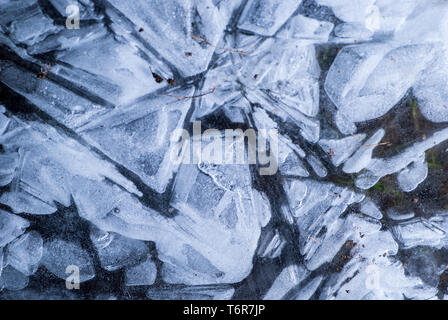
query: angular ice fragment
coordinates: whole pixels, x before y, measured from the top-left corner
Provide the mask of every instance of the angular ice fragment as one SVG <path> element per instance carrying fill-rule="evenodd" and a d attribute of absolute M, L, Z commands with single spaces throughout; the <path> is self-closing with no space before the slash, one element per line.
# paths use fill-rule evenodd
<path fill-rule="evenodd" d="M 363 144 L 359 150 L 358 150 L 344 163 L 343 170 L 346 173 L 356 173 L 360 171 L 369 165 L 371 161 L 372 154 L 374 149 L 378 144 L 384 136 L 385 132 L 383 129 L 379 129 Z"/>
<path fill-rule="evenodd" d="M 395 300 L 408 299 L 425 300 L 435 297 L 437 293 L 437 288 L 424 284 L 421 278 L 406 276 L 402 263 L 398 261 L 393 264 L 370 264 L 363 268 L 348 282 L 341 286 L 335 297 L 338 300 L 346 299 L 351 300 Z"/>
<path fill-rule="evenodd" d="M 62 27 L 58 26 L 54 26 L 53 21 L 43 14 L 41 10 L 38 6 L 34 6 L 28 12 L 28 16 L 22 18 L 14 21 L 11 26 L 11 38 L 17 43 L 29 45 L 32 45 L 48 36 L 48 34 L 55 33 Z"/>
<path fill-rule="evenodd" d="M 349 157 L 361 144 L 365 137 L 365 134 L 360 134 L 356 135 L 350 136 L 337 140 L 329 139 L 321 139 L 319 142 L 320 147 L 328 154 L 331 155 L 331 161 L 333 165 L 337 167 Z"/>
<path fill-rule="evenodd" d="M 344 113 L 340 111 L 336 111 L 334 115 L 334 120 L 337 127 L 340 132 L 345 135 L 352 135 L 356 133 L 357 132 L 357 128 L 354 122 L 347 117 Z"/>
<path fill-rule="evenodd" d="M 279 139 L 279 144 L 278 165 L 279 171 L 284 175 L 295 176 L 308 177 L 309 173 L 303 163 L 298 156 L 294 151 L 283 139 Z"/>
<path fill-rule="evenodd" d="M 93 279 L 96 276 L 92 259 L 88 253 L 77 244 L 58 239 L 54 239 L 44 244 L 44 251 L 42 259 L 42 263 L 46 268 L 49 271 L 61 279 L 65 279 L 73 273 L 72 267 L 77 267 L 79 270 L 79 279 L 80 283 Z"/>
<path fill-rule="evenodd" d="M 108 271 L 114 271 L 126 266 L 134 265 L 144 258 L 149 253 L 149 249 L 143 241 L 127 238 L 115 233 L 105 232 L 97 228 L 93 227 L 91 229 L 90 238 L 98 253 L 98 256 L 102 267 Z"/>
<path fill-rule="evenodd" d="M 448 107 L 446 103 L 448 96 L 448 54 L 446 49 L 440 49 L 440 53 L 435 60 L 425 71 L 420 79 L 416 83 L 413 88 L 413 93 L 416 97 L 418 101 L 419 110 L 426 119 L 436 123 L 448 121 Z"/>
<path fill-rule="evenodd" d="M 415 7 L 413 12 L 408 16 L 406 20 L 396 31 L 394 35 L 396 41 L 401 41 L 407 43 L 443 42 L 445 42 L 448 34 L 448 5 L 445 1 L 435 0 L 428 1 L 415 1 Z"/>
<path fill-rule="evenodd" d="M 307 116 L 312 117 L 316 116 L 319 110 L 319 86 L 318 81 L 320 73 L 320 68 L 317 61 L 315 48 L 311 45 L 304 45 L 298 42 L 283 40 L 267 40 L 252 54 L 242 61 L 241 75 L 240 79 L 248 86 L 257 86 L 264 91 L 267 96 L 280 105 L 286 110 L 291 109 L 291 112 L 299 112 Z"/>
<path fill-rule="evenodd" d="M 25 229 L 29 227 L 29 222 L 21 217 L 11 214 L 7 213 L 6 211 L 0 210 L 0 247 L 4 247 L 7 244 L 12 241 L 19 236 L 24 233 Z"/>
<path fill-rule="evenodd" d="M 340 51 L 329 71 L 325 83 L 325 90 L 338 109 L 346 115 L 352 122 L 360 122 L 377 118 L 385 114 L 404 96 L 406 92 L 415 82 L 419 74 L 428 64 L 434 56 L 434 45 L 409 45 L 398 47 L 382 44 L 364 44 L 353 46 L 347 46 Z"/>
<path fill-rule="evenodd" d="M 56 207 L 48 204 L 28 193 L 22 192 L 13 192 L 6 192 L 0 196 L 0 203 L 4 204 L 12 208 L 14 213 L 27 213 L 39 215 L 43 215 L 52 214 L 57 211 Z"/>
<path fill-rule="evenodd" d="M 296 300 L 309 300 L 314 295 L 321 284 L 324 278 L 321 274 L 320 276 L 316 276 L 312 278 L 308 281 L 304 281 L 304 283 L 301 283 L 298 288 L 295 288 L 292 293 L 288 294 L 285 298 L 291 300 L 291 299 Z"/>
<path fill-rule="evenodd" d="M 157 269 L 155 264 L 151 257 L 152 256 L 148 256 L 146 260 L 134 266 L 126 268 L 125 277 L 125 282 L 126 286 L 148 286 L 154 284 L 157 274 Z"/>
<path fill-rule="evenodd" d="M 326 233 L 322 236 L 315 235 L 310 237 L 308 241 L 301 251 L 305 254 L 307 268 L 314 270 L 324 263 L 329 262 L 334 258 L 338 251 L 359 233 L 367 235 L 373 234 L 377 232 L 381 229 L 381 223 L 373 219 L 367 219 L 359 215 L 352 214 L 345 219 L 338 218 L 333 224 L 326 224 L 327 228 Z M 328 212 L 327 216 L 331 214 Z"/>
<path fill-rule="evenodd" d="M 275 37 L 286 39 L 299 39 L 311 42 L 312 43 L 319 43 L 328 41 L 329 35 L 333 28 L 333 24 L 327 21 L 321 21 L 309 18 L 299 14 L 291 19 L 286 25 Z"/>
<path fill-rule="evenodd" d="M 251 189 L 250 174 L 246 165 L 225 165 L 199 170 L 197 165 L 183 165 L 177 176 L 171 206 L 179 211 L 178 215 L 173 218 L 177 226 L 182 226 L 183 232 L 176 231 L 176 235 L 179 239 L 170 243 L 158 243 L 159 259 L 163 261 L 162 275 L 165 281 L 172 283 L 200 284 L 213 283 L 231 283 L 238 282 L 248 275 L 252 267 L 252 256 L 255 251 L 262 226 L 266 225 L 270 218 L 270 206 L 267 199 L 256 191 Z M 204 247 L 204 243 L 210 244 Z"/>
<path fill-rule="evenodd" d="M 319 140 L 320 130 L 320 122 L 314 118 L 310 118 L 304 115 L 301 111 L 297 109 L 297 106 L 291 107 L 272 99 L 264 93 L 258 92 L 249 91 L 247 94 L 247 98 L 254 104 L 260 104 L 262 108 L 280 118 L 285 122 L 290 122 L 296 125 L 300 128 L 300 134 L 308 141 L 314 143 Z"/>
<path fill-rule="evenodd" d="M 263 299 L 268 300 L 279 300 L 284 299 L 284 296 L 292 289 L 296 286 L 300 284 L 310 273 L 304 266 L 293 264 L 283 269 L 270 288 L 263 298 Z"/>
<path fill-rule="evenodd" d="M 0 187 L 6 186 L 7 185 L 11 182 L 14 176 L 15 169 L 17 168 L 19 158 L 18 153 L 14 152 L 15 153 L 1 154 L 0 155 Z"/>
<path fill-rule="evenodd" d="M 437 246 L 445 236 L 446 232 L 438 227 L 438 226 L 423 218 L 415 218 L 415 219 L 408 221 L 400 223 L 392 228 L 392 232 L 393 232 L 397 240 L 401 243 L 404 248 L 409 248 L 421 245 L 433 246 Z"/>
<path fill-rule="evenodd" d="M 5 288 L 9 290 L 16 291 L 21 290 L 27 287 L 29 282 L 29 278 L 28 277 L 11 266 L 10 267 L 9 265 L 4 268 L 2 273 L 0 277 L 0 289 Z"/>
<path fill-rule="evenodd" d="M 140 33 L 140 37 L 150 45 L 181 72 L 183 76 L 191 76 L 205 71 L 227 24 L 212 1 L 177 0 L 168 2 L 160 0 L 149 1 L 143 0 L 138 0 L 126 3 L 120 0 L 108 0 L 108 2 L 123 13 L 135 26 L 137 31 L 140 27 L 145 31 Z M 191 56 L 186 56 L 186 51 L 191 52 Z"/>
<path fill-rule="evenodd" d="M 373 34 L 372 30 L 367 29 L 365 25 L 353 23 L 342 23 L 338 25 L 334 28 L 334 33 L 336 37 L 341 38 L 352 40 L 352 41 L 357 40 L 357 41 L 362 40 L 367 41 L 365 40 L 370 40 L 372 38 Z"/>
<path fill-rule="evenodd" d="M 320 160 L 315 156 L 311 154 L 307 156 L 307 161 L 317 175 L 322 178 L 327 176 L 328 171 L 327 170 Z"/>
<path fill-rule="evenodd" d="M 398 173 L 397 180 L 399 185 L 402 190 L 406 192 L 410 192 L 416 189 L 420 183 L 424 181 L 428 174 L 428 166 L 425 160 L 425 154 L 423 154 L 420 160 L 414 162 L 404 169 Z"/>
<path fill-rule="evenodd" d="M 322 263 L 330 261 L 344 243 L 353 233 L 353 225 L 357 223 L 359 228 L 364 224 L 366 230 L 370 227 L 374 229 L 377 227 L 377 223 L 363 219 L 357 216 L 351 215 L 345 220 L 339 218 L 350 204 L 362 201 L 364 197 L 359 197 L 355 192 L 329 183 L 323 183 L 310 180 L 300 181 L 296 180 L 284 185 L 285 191 L 287 195 L 291 212 L 295 219 L 295 223 L 300 233 L 300 252 L 304 255 L 305 261 L 305 265 L 311 270 L 318 268 Z"/>
<path fill-rule="evenodd" d="M 304 200 L 308 193 L 308 187 L 307 183 L 297 179 L 287 179 L 285 184 L 284 185 L 285 190 L 288 198 L 288 202 L 291 209 L 294 212 L 299 209 L 302 205 L 302 201 Z"/>
<path fill-rule="evenodd" d="M 268 36 L 272 36 L 287 20 L 295 11 L 299 6 L 302 0 L 286 0 L 279 2 L 272 0 L 263 0 L 259 1 L 255 0 L 250 0 L 246 5 L 239 22 L 238 27 L 241 29 L 251 31 L 258 34 Z"/>
<path fill-rule="evenodd" d="M 141 177 L 144 182 L 158 192 L 163 193 L 174 172 L 178 166 L 170 157 L 174 146 L 170 143 L 172 132 L 176 129 L 182 128 L 187 113 L 190 107 L 191 100 L 168 97 L 156 97 L 158 98 L 146 99 L 129 107 L 117 109 L 102 117 L 97 117 L 94 121 L 78 129 L 88 142 L 97 147 L 107 155 Z M 192 89 L 178 91 L 175 95 L 190 96 L 194 93 Z M 133 152 L 122 152 L 131 148 Z"/>
<path fill-rule="evenodd" d="M 389 34 L 402 27 L 407 18 L 413 13 L 413 10 L 422 2 L 411 0 L 405 0 L 398 3 L 388 1 L 362 0 L 349 1 L 341 0 L 316 0 L 321 5 L 330 6 L 337 17 L 342 20 L 348 23 L 361 26 L 371 31 L 382 35 Z M 354 40 L 363 40 L 363 38 L 357 38 Z M 415 32 L 408 31 L 407 35 Z M 408 40 L 407 36 L 403 41 Z M 422 11 L 421 7 L 418 11 Z"/>
<path fill-rule="evenodd" d="M 32 231 L 23 235 L 8 245 L 7 250 L 7 263 L 25 275 L 30 276 L 36 272 L 43 253 L 43 241 L 41 235 L 36 231 Z"/>
<path fill-rule="evenodd" d="M 277 229 L 262 233 L 260 240 L 260 244 L 257 253 L 258 256 L 263 257 L 268 257 L 272 259 L 277 258 L 281 253 L 283 248 L 287 243 L 283 236 L 279 232 Z"/>
<path fill-rule="evenodd" d="M 77 79 L 69 76 L 75 74 L 82 74 L 87 73 L 94 76 L 87 84 L 79 83 L 78 85 L 86 87 L 95 93 L 99 92 L 102 98 L 116 105 L 125 104 L 156 90 L 161 88 L 161 84 L 154 81 L 151 69 L 151 61 L 147 61 L 141 57 L 140 51 L 128 44 L 119 42 L 110 35 L 106 35 L 97 39 L 94 38 L 68 50 L 64 50 L 57 55 L 57 59 L 64 65 L 69 65 L 71 69 L 76 68 L 74 72 L 70 70 L 61 70 L 61 74 L 65 76 L 68 80 L 78 83 Z M 58 68 L 52 65 L 53 70 Z M 96 59 L 91 59 L 92 55 Z"/>
<path fill-rule="evenodd" d="M 378 220 L 382 219 L 383 216 L 381 212 L 376 205 L 372 200 L 366 198 L 361 204 L 360 208 L 360 212 Z"/>
<path fill-rule="evenodd" d="M 103 106 L 95 105 L 87 99 L 78 95 L 57 83 L 46 79 L 41 79 L 37 78 L 36 74 L 28 71 L 9 61 L 0 60 L 0 81 L 35 104 L 43 111 L 64 125 L 73 129 L 83 124 L 93 116 L 104 113 L 107 109 Z"/>

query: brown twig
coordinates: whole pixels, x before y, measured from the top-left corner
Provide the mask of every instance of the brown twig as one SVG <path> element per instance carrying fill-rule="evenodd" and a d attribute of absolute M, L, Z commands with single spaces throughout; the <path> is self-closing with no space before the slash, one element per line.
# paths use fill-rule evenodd
<path fill-rule="evenodd" d="M 236 53 L 244 55 L 247 55 L 247 52 L 240 50 L 235 50 L 219 47 L 207 41 L 207 40 L 200 37 L 199 36 L 191 35 L 192 38 L 196 40 L 200 41 L 207 44 L 208 45 L 212 46 L 220 50 L 221 50 L 232 53 Z"/>
<path fill-rule="evenodd" d="M 314 242 L 318 243 L 320 242 L 313 237 L 312 236 L 308 236 L 308 239 L 312 239 Z"/>
<path fill-rule="evenodd" d="M 164 96 L 171 97 L 179 99 L 193 99 L 198 98 L 211 94 L 213 94 L 216 90 L 217 89 L 215 85 L 213 85 L 213 89 L 209 92 L 193 96 L 189 96 L 171 95 L 167 94 L 159 95 L 157 96 Z"/>
<path fill-rule="evenodd" d="M 375 147 L 377 146 L 386 145 L 388 146 L 393 145 L 389 142 L 381 142 L 383 143 L 374 144 L 370 144 L 362 145 L 361 148 Z"/>

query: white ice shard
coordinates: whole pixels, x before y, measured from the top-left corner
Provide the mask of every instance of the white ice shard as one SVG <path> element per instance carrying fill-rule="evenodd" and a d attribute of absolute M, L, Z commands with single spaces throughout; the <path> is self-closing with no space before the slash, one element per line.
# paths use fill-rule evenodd
<path fill-rule="evenodd" d="M 262 237 L 260 239 L 260 243 L 257 251 L 257 255 L 261 257 L 267 257 L 273 259 L 279 257 L 283 249 L 287 242 L 286 241 L 279 231 L 274 229 L 269 232 L 262 233 Z"/>
<path fill-rule="evenodd" d="M 25 275 L 30 276 L 36 272 L 43 254 L 43 241 L 41 235 L 36 231 L 30 231 L 17 239 L 8 245 L 7 250 L 7 263 Z"/>
<path fill-rule="evenodd" d="M 381 212 L 376 205 L 371 199 L 366 198 L 361 204 L 360 208 L 360 212 L 378 220 L 380 220 L 383 216 Z"/>
<path fill-rule="evenodd" d="M 340 112 L 353 122 L 360 122 L 377 118 L 385 114 L 404 96 L 406 92 L 416 81 L 421 73 L 434 57 L 435 51 L 434 46 L 430 44 L 397 46 L 389 44 L 367 44 L 344 47 L 337 56 L 328 73 L 325 83 L 325 90 Z"/>
<path fill-rule="evenodd" d="M 281 272 L 277 277 L 272 285 L 268 291 L 264 296 L 263 299 L 268 300 L 282 300 L 289 291 L 300 284 L 310 273 L 305 267 L 301 265 L 297 265 L 293 264 L 284 268 Z"/>
<path fill-rule="evenodd" d="M 359 228 L 364 224 L 367 233 L 370 229 L 376 230 L 378 223 L 374 221 L 370 221 L 357 215 L 351 215 L 345 219 L 339 218 L 345 211 L 350 204 L 362 201 L 364 197 L 348 189 L 334 185 L 330 183 L 325 183 L 309 180 L 301 181 L 297 180 L 293 180 L 285 184 L 285 191 L 288 197 L 290 210 L 300 234 L 300 252 L 304 257 L 306 267 L 311 270 L 317 269 L 322 264 L 331 260 L 347 240 L 349 240 L 353 233 L 353 225 L 357 224 Z"/>
<path fill-rule="evenodd" d="M 265 93 L 261 92 L 247 91 L 247 97 L 250 102 L 254 104 L 259 104 L 262 108 L 278 117 L 283 121 L 292 123 L 300 128 L 300 133 L 304 139 L 313 143 L 317 142 L 319 140 L 320 132 L 320 122 L 316 119 L 308 117 L 295 107 L 292 108 L 274 99 Z"/>
<path fill-rule="evenodd" d="M 416 97 L 418 101 L 419 110 L 426 119 L 436 123 L 448 121 L 448 107 L 446 103 L 448 96 L 448 53 L 446 49 L 440 51 L 440 53 L 432 64 L 428 67 L 426 71 L 413 87 L 413 93 Z"/>
<path fill-rule="evenodd" d="M 11 24 L 10 30 L 11 34 L 10 37 L 17 43 L 24 45 L 32 45 L 42 40 L 47 36 L 61 29 L 61 26 L 54 25 L 53 21 L 43 14 L 43 13 L 39 6 L 32 6 L 28 11 L 28 15 L 23 16 L 16 20 Z"/>
<path fill-rule="evenodd" d="M 12 152 L 14 153 L 0 154 L 0 186 L 5 186 L 9 184 L 12 180 L 14 176 L 14 173 L 18 165 L 19 156 L 17 152 Z"/>
<path fill-rule="evenodd" d="M 309 173 L 301 159 L 305 156 L 305 152 L 297 145 L 292 142 L 288 137 L 279 134 L 278 139 L 278 154 L 276 155 L 279 170 L 283 175 L 294 176 L 308 177 Z M 253 113 L 254 123 L 258 131 L 259 139 L 269 140 L 268 134 L 270 130 L 278 130 L 278 125 L 269 116 L 266 111 L 260 108 L 256 108 Z M 261 150 L 259 146 L 259 150 Z"/>
<path fill-rule="evenodd" d="M 300 0 L 287 0 L 279 2 L 272 0 L 263 0 L 259 1 L 255 0 L 249 0 L 245 7 L 238 24 L 239 28 L 266 36 L 272 36 L 287 20 L 295 11 L 299 6 L 302 1 Z"/>
<path fill-rule="evenodd" d="M 21 217 L 14 215 L 0 209 L 0 247 L 3 247 L 24 233 L 25 229 L 29 227 L 29 222 Z"/>
<path fill-rule="evenodd" d="M 281 29 L 276 36 L 277 38 L 288 39 L 298 39 L 308 41 L 311 43 L 323 43 L 328 41 L 329 35 L 333 28 L 333 24 L 327 21 L 322 21 L 309 18 L 303 15 L 299 14 L 291 18 L 284 28 Z"/>
<path fill-rule="evenodd" d="M 400 187 L 403 191 L 408 192 L 415 190 L 421 182 L 422 182 L 427 178 L 428 172 L 428 166 L 425 160 L 425 154 L 422 154 L 418 160 L 414 162 L 404 169 L 398 173 L 397 178 L 398 183 Z"/>
<path fill-rule="evenodd" d="M 334 29 L 335 36 L 344 40 L 352 42 L 359 41 L 366 41 L 371 39 L 374 33 L 372 30 L 370 30 L 364 25 L 360 23 L 342 23 L 337 25 Z"/>
<path fill-rule="evenodd" d="M 166 84 L 156 82 L 153 77 L 151 69 L 155 69 L 156 62 L 146 60 L 141 57 L 141 53 L 135 48 L 125 43 L 119 42 L 110 35 L 91 37 L 91 42 L 85 42 L 69 50 L 62 50 L 56 57 L 61 66 L 57 65 L 51 67 L 53 73 L 61 75 L 73 82 L 88 89 L 95 94 L 99 95 L 107 101 L 115 105 L 126 104 L 159 89 L 163 88 Z M 82 75 L 77 78 L 72 77 L 74 73 Z M 94 31 L 99 34 L 102 30 Z M 92 55 L 96 59 L 89 59 Z"/>
<path fill-rule="evenodd" d="M 205 71 L 227 24 L 225 15 L 221 15 L 214 1 L 178 0 L 168 2 L 160 0 L 151 1 L 139 0 L 126 3 L 118 0 L 107 0 L 110 4 L 122 13 L 122 17 L 130 20 L 133 24 L 136 32 L 141 28 L 145 31 L 138 34 L 145 43 L 151 46 L 167 60 L 171 62 L 183 76 L 191 76 Z M 191 56 L 184 53 L 191 52 Z"/>
<path fill-rule="evenodd" d="M 360 147 L 366 135 L 364 134 L 358 134 L 356 135 L 349 136 L 338 140 L 334 139 L 321 139 L 319 142 L 319 146 L 329 155 L 330 159 L 334 166 L 338 166 L 351 156 L 351 154 Z"/>
<path fill-rule="evenodd" d="M 384 129 L 379 129 L 344 163 L 343 170 L 346 173 L 357 173 L 369 165 L 371 161 L 374 148 L 377 146 L 384 136 L 385 132 Z"/>
<path fill-rule="evenodd" d="M 7 151 L 18 150 L 21 164 L 15 172 L 15 180 L 9 189 L 0 196 L 0 202 L 9 206 L 17 213 L 25 212 L 35 214 L 50 214 L 56 211 L 56 202 L 68 207 L 71 202 L 71 193 L 76 187 L 69 178 L 74 175 L 85 177 L 100 181 L 106 177 L 140 196 L 141 195 L 132 182 L 121 176 L 113 165 L 101 159 L 87 148 L 53 128 L 36 122 L 25 126 L 20 120 L 13 118 L 11 122 L 10 129 L 0 137 L 0 142 Z"/>
<path fill-rule="evenodd" d="M 327 170 L 320 160 L 315 156 L 311 154 L 310 153 L 307 157 L 307 161 L 308 163 L 312 168 L 315 173 L 320 177 L 326 177 L 328 172 Z"/>
<path fill-rule="evenodd" d="M 295 152 L 284 143 L 280 140 L 279 147 L 279 160 L 278 158 L 279 170 L 282 175 L 308 177 L 309 173 L 303 163 Z"/>
<path fill-rule="evenodd" d="M 178 226 L 187 230 L 185 235 L 179 232 L 180 239 L 166 246 L 161 243 L 159 247 L 159 257 L 164 263 L 162 271 L 162 275 L 165 281 L 172 283 L 203 284 L 208 283 L 230 283 L 239 282 L 248 275 L 252 267 L 252 256 L 256 249 L 262 226 L 266 225 L 270 218 L 270 204 L 258 191 L 251 190 L 248 169 L 245 165 L 219 166 L 214 169 L 204 168 L 200 171 L 196 165 L 183 165 L 178 175 L 171 204 L 180 213 L 172 219 Z"/>
<path fill-rule="evenodd" d="M 307 116 L 312 117 L 316 116 L 319 110 L 319 89 L 318 80 L 320 73 L 320 68 L 317 62 L 315 48 L 311 45 L 305 45 L 300 42 L 293 40 L 287 40 L 269 39 L 264 42 L 252 53 L 242 59 L 239 79 L 250 88 L 256 86 L 260 89 L 263 89 L 272 100 L 280 104 L 286 109 L 291 109 L 291 112 L 299 112 Z"/>
<path fill-rule="evenodd" d="M 433 223 L 429 220 L 422 218 L 416 218 L 409 221 L 405 221 L 398 224 L 391 229 L 393 233 L 398 242 L 405 248 L 411 248 L 420 245 L 438 246 L 444 237 L 445 239 L 446 231 L 440 228 L 437 224 Z"/>
<path fill-rule="evenodd" d="M 330 6 L 337 17 L 345 22 L 367 30 L 372 33 L 385 34 L 392 34 L 397 30 L 404 25 L 409 16 L 412 16 L 413 12 L 419 4 L 426 4 L 427 2 L 420 0 L 404 0 L 399 3 L 393 2 L 386 0 L 356 0 L 352 1 L 340 0 L 316 0 L 321 5 Z M 356 37 L 355 40 L 363 40 L 363 37 Z"/>

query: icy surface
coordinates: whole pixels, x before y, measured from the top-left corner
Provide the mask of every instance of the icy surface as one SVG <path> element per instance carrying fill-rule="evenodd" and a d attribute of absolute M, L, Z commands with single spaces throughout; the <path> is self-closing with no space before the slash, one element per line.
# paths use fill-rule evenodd
<path fill-rule="evenodd" d="M 0 299 L 442 299 L 447 297 L 448 169 L 448 2 L 444 0 L 170 0 L 101 0 L 0 1 Z M 79 28 L 73 23 L 69 5 L 79 8 Z M 231 129 L 236 140 L 222 141 Z M 242 144 L 246 152 L 233 157 Z M 276 170 L 268 175 L 266 161 Z M 69 290 L 66 281 L 81 288 Z M 250 129 L 255 131 L 256 140 L 250 140 Z M 249 151 L 257 153 L 253 163 Z M 221 153 L 226 161 L 216 161 Z M 237 164 L 228 159 L 243 159 Z"/>
<path fill-rule="evenodd" d="M 8 245 L 7 250 L 7 263 L 16 269 L 24 274 L 29 276 L 33 274 L 37 271 L 38 266 L 43 253 L 43 242 L 42 238 L 38 232 L 34 231 L 30 231 L 29 233 L 23 235 Z"/>
<path fill-rule="evenodd" d="M 126 278 L 125 282 L 126 286 L 149 286 L 155 283 L 157 273 L 157 269 L 155 264 L 149 255 L 144 261 L 134 266 L 126 268 L 125 276 Z"/>
<path fill-rule="evenodd" d="M 71 243 L 60 239 L 55 239 L 45 244 L 42 262 L 46 269 L 53 274 L 58 277 L 65 280 L 72 271 L 67 272 L 71 266 L 77 266 L 79 269 L 79 282 L 84 282 L 92 279 L 95 275 L 92 259 L 88 253 L 78 244 Z"/>

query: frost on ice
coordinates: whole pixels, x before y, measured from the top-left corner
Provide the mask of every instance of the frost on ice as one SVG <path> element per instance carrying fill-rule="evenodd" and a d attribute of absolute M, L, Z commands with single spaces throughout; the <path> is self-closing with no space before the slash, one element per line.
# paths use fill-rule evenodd
<path fill-rule="evenodd" d="M 30 0 L 22 1 L 0 1 L 0 298 L 91 299 L 430 299 L 446 297 L 447 247 L 448 137 L 448 3 L 443 0 L 394 1 L 390 0 L 181 0 L 164 1 Z M 228 129 L 254 129 L 264 140 L 263 131 L 278 131 L 278 147 L 269 142 L 262 154 L 270 157 L 278 169 L 273 175 L 260 174 L 261 163 L 241 164 L 172 161 L 172 133 L 184 129 L 190 135 L 179 143 L 188 149 L 199 138 L 191 135 L 196 121 L 220 136 Z M 72 271 L 79 271 L 79 290 L 61 290 Z M 67 28 L 71 5 L 79 10 L 79 28 Z M 211 151 L 206 141 L 194 152 Z M 236 148 L 233 143 L 222 150 L 226 155 Z"/>

